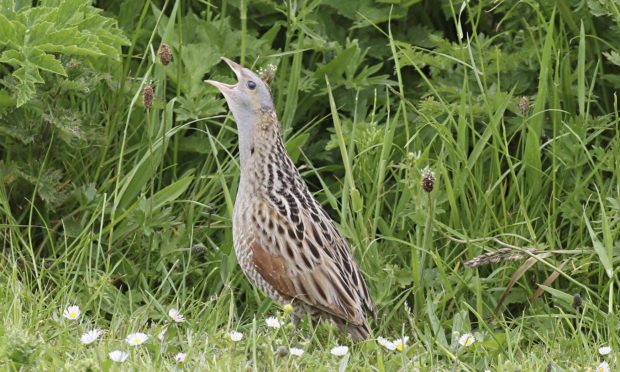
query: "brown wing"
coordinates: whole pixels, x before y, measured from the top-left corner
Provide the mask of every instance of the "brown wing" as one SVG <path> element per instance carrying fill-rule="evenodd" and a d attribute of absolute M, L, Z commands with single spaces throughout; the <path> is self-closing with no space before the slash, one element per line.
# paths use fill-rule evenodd
<path fill-rule="evenodd" d="M 262 211 L 260 218 L 256 219 L 258 226 L 251 246 L 254 266 L 261 276 L 282 295 L 300 300 L 355 325 L 368 324 L 365 311 L 369 310 L 375 313 L 375 309 L 362 276 L 346 244 L 325 212 L 321 210 L 301 210 L 293 222 L 289 216 L 284 216 L 266 200 L 256 209 Z"/>

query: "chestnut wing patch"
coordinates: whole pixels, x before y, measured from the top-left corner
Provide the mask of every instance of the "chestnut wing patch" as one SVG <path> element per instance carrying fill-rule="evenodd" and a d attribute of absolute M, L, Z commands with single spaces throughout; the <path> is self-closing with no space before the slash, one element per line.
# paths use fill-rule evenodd
<path fill-rule="evenodd" d="M 253 241 L 250 245 L 251 251 L 252 251 L 253 263 L 258 273 L 272 286 L 281 294 L 292 298 L 296 296 L 293 283 L 287 273 L 288 269 L 286 261 L 282 256 L 272 254 L 267 250 L 263 249 L 257 241 Z"/>
<path fill-rule="evenodd" d="M 297 299 L 355 325 L 361 325 L 366 322 L 358 295 L 352 291 L 350 284 L 343 279 L 338 267 L 340 263 L 333 259 L 328 254 L 320 253 L 318 258 L 314 258 L 311 252 L 291 254 L 277 250 L 265 249 L 259 241 L 269 244 L 269 239 L 262 239 L 255 239 L 250 245 L 253 263 L 256 270 L 272 287 L 282 295 L 286 297 Z M 307 258 L 301 262 L 312 260 L 311 264 L 296 262 L 294 257 L 301 257 Z M 313 258 L 305 257 L 308 255 Z M 299 244 L 305 244 L 298 241 Z"/>

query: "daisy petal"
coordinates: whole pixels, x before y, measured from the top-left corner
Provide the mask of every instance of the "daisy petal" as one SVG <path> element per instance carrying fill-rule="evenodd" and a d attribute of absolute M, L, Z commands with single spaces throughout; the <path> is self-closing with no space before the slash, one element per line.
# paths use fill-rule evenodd
<path fill-rule="evenodd" d="M 126 352 L 124 352 L 119 350 L 115 350 L 109 353 L 109 357 L 112 361 L 117 362 L 123 362 L 128 358 L 129 354 Z"/>
<path fill-rule="evenodd" d="M 79 307 L 75 305 L 71 306 L 69 306 L 64 310 L 63 315 L 66 318 L 70 320 L 76 320 L 80 317 L 81 313 L 81 311 Z"/>
<path fill-rule="evenodd" d="M 265 320 L 267 327 L 277 329 L 281 328 L 282 324 L 276 317 L 272 316 L 273 317 L 269 317 Z"/>
<path fill-rule="evenodd" d="M 596 369 L 596 372 L 610 372 L 611 370 L 609 364 L 605 361 L 604 361 L 598 365 Z"/>
<path fill-rule="evenodd" d="M 473 334 L 469 333 L 462 334 L 458 341 L 460 345 L 467 347 L 471 346 L 476 340 Z"/>
<path fill-rule="evenodd" d="M 126 337 L 126 341 L 129 345 L 133 346 L 137 346 L 142 344 L 148 340 L 148 336 L 146 334 L 139 332 L 135 332 L 137 333 L 132 333 L 130 334 Z"/>
<path fill-rule="evenodd" d="M 610 354 L 612 352 L 612 348 L 608 346 L 603 346 L 605 347 L 600 347 L 598 350 L 599 354 L 604 356 Z"/>
<path fill-rule="evenodd" d="M 81 343 L 85 345 L 91 344 L 92 343 L 98 339 L 102 332 L 102 331 L 98 329 L 95 329 L 84 333 L 80 338 Z"/>
<path fill-rule="evenodd" d="M 331 349 L 331 354 L 337 356 L 343 356 L 347 354 L 348 352 L 348 347 L 346 346 L 336 346 Z"/>
<path fill-rule="evenodd" d="M 169 316 L 174 322 L 179 323 L 185 322 L 185 317 L 179 311 L 179 310 L 173 308 L 169 310 L 168 314 Z"/>
<path fill-rule="evenodd" d="M 377 343 L 382 346 L 386 348 L 388 350 L 392 351 L 396 350 L 396 346 L 394 342 L 390 341 L 387 339 L 382 337 L 378 337 L 377 339 Z"/>
<path fill-rule="evenodd" d="M 243 334 L 241 332 L 233 331 L 232 331 L 229 336 L 230 338 L 233 342 L 237 342 L 241 340 L 243 338 Z"/>

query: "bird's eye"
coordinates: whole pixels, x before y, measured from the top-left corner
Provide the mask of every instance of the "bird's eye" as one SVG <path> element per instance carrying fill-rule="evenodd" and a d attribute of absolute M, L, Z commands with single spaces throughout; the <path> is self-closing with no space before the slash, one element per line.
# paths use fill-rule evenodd
<path fill-rule="evenodd" d="M 247 82 L 247 86 L 250 90 L 254 90 L 256 87 L 256 83 L 253 81 L 249 81 Z"/>

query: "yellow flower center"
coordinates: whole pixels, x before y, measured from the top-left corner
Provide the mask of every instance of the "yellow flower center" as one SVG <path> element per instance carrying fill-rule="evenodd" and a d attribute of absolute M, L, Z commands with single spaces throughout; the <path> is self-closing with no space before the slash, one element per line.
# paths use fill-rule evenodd
<path fill-rule="evenodd" d="M 75 319 L 77 316 L 77 314 L 74 310 L 73 312 L 70 312 L 69 316 L 71 317 L 69 318 Z"/>
<path fill-rule="evenodd" d="M 403 344 L 401 343 L 397 345 L 396 344 L 396 349 L 398 352 L 402 352 L 404 348 Z"/>
<path fill-rule="evenodd" d="M 141 341 L 141 339 L 137 337 L 136 338 L 135 337 L 133 341 L 135 344 L 139 344 Z"/>

